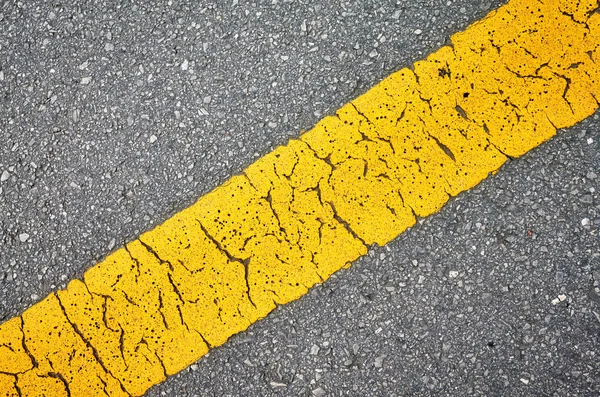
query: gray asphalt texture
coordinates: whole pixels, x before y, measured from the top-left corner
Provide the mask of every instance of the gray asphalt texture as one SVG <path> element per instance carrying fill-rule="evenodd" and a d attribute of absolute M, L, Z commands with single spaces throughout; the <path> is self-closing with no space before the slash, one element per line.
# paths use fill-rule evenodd
<path fill-rule="evenodd" d="M 449 37 L 503 2 L 499 1 L 456 0 L 331 2 L 327 1 L 165 1 L 136 5 L 118 1 L 76 2 L 4 1 L 0 5 L 0 322 L 12 317 L 82 273 L 113 250 L 181 210 L 268 151 L 294 137 L 395 70 L 415 62 L 446 43 Z M 149 391 L 147 396 L 471 396 L 598 396 L 600 385 L 600 120 L 597 114 L 520 159 L 511 161 L 477 188 L 452 200 L 442 211 L 419 224 L 386 247 L 373 249 L 370 254 L 294 303 L 282 307 L 178 375 Z"/>

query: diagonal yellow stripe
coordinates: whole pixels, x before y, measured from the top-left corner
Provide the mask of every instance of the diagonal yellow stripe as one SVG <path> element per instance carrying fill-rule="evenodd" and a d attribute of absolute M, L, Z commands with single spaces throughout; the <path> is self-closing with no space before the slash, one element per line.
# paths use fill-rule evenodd
<path fill-rule="evenodd" d="M 149 387 L 165 380 L 274 309 L 305 294 L 309 288 L 362 256 L 372 244 L 385 245 L 421 218 L 439 210 L 449 198 L 472 187 L 496 170 L 510 157 L 518 157 L 553 136 L 559 128 L 570 127 L 596 111 L 600 94 L 600 17 L 597 0 L 514 0 L 452 38 L 452 46 L 444 47 L 410 69 L 398 71 L 284 147 L 280 147 L 164 223 L 114 253 L 85 273 L 83 280 L 73 280 L 66 289 L 57 292 L 0 326 L 0 396 L 115 396 L 142 395 Z"/>

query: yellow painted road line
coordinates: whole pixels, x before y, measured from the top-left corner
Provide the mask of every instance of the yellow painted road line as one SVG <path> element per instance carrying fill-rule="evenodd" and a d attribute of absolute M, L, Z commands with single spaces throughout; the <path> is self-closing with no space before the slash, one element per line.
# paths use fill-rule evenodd
<path fill-rule="evenodd" d="M 313 286 L 366 253 L 371 244 L 385 245 L 421 218 L 438 211 L 452 197 L 472 187 L 497 170 L 510 157 L 518 157 L 555 135 L 558 129 L 571 126 L 592 114 L 598 108 L 600 96 L 600 17 L 597 0 L 514 0 L 452 38 L 452 46 L 444 47 L 410 69 L 399 70 L 286 146 L 280 147 L 163 224 L 105 258 L 82 277 L 0 326 L 0 396 L 136 396 L 181 370 L 279 306 L 298 298 Z"/>

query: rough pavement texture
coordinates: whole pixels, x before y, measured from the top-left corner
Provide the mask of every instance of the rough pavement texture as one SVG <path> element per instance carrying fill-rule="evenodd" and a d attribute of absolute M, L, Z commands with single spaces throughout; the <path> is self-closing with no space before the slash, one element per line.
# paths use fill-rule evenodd
<path fill-rule="evenodd" d="M 159 10 L 119 8 L 111 4 L 54 9 L 42 4 L 5 4 L 0 11 L 0 59 L 1 125 L 0 154 L 0 239 L 0 318 L 8 319 L 102 258 L 106 253 L 172 215 L 277 144 L 281 144 L 391 72 L 427 54 L 494 5 L 475 2 L 390 4 L 372 3 L 366 6 L 309 5 L 278 3 L 197 7 L 175 2 Z M 592 370 L 598 354 L 598 299 L 592 288 L 594 275 L 598 277 L 598 172 L 598 120 L 590 120 L 523 159 L 506 165 L 500 174 L 453 202 L 441 213 L 383 249 L 289 307 L 281 309 L 199 363 L 195 371 L 186 372 L 151 391 L 148 395 L 296 395 L 343 394 L 401 395 L 413 392 L 451 394 L 512 394 L 584 395 L 598 389 L 599 373 Z M 564 293 L 564 302 L 550 303 Z"/>

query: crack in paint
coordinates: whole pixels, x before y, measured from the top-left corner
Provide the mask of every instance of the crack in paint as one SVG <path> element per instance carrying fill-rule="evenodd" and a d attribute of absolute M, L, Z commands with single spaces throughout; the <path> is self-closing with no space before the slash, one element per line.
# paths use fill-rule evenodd
<path fill-rule="evenodd" d="M 59 380 L 63 385 L 64 386 L 67 397 L 71 397 L 71 393 L 70 389 L 69 384 L 62 374 L 55 372 L 48 372 L 45 376 Z M 39 376 L 42 377 L 44 376 Z"/>
<path fill-rule="evenodd" d="M 96 348 L 92 344 L 84 335 L 79 329 L 78 325 L 72 322 L 69 317 L 65 308 L 59 295 L 56 292 L 53 294 L 56 299 L 59 307 L 63 314 L 67 322 L 72 328 L 75 334 L 79 337 L 86 347 L 90 349 L 94 358 L 98 363 L 103 370 L 107 374 L 117 381 L 120 386 L 122 391 L 129 395 L 129 392 L 125 388 L 120 379 L 114 376 L 111 371 L 110 372 L 100 356 Z M 69 394 L 70 397 L 70 391 Z"/>
<path fill-rule="evenodd" d="M 208 231 L 203 225 L 200 220 L 196 219 L 196 221 L 201 229 L 209 240 L 215 245 L 218 250 L 225 254 L 229 261 L 238 263 L 243 265 L 244 271 L 244 275 L 246 286 L 246 290 L 248 299 L 252 305 L 256 308 L 258 308 L 252 299 L 249 278 L 249 274 L 250 258 L 246 259 L 237 258 L 232 255 L 226 250 L 223 247 Z"/>

